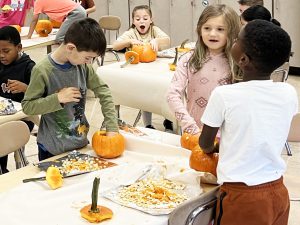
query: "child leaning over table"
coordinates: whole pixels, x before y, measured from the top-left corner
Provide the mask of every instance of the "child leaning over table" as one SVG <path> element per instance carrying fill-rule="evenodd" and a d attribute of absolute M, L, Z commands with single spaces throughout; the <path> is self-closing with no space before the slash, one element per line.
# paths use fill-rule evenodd
<path fill-rule="evenodd" d="M 24 94 L 30 81 L 31 71 L 36 62 L 32 61 L 28 55 L 22 52 L 22 47 L 20 35 L 18 31 L 14 27 L 10 26 L 5 26 L 0 29 L 0 86 L 1 84 L 0 92 L 0 96 L 17 102 L 21 102 L 24 96 Z M 5 157 L 0 157 L 0 161 L 2 172 L 4 173 L 8 172 L 7 167 L 7 162 L 8 156 L 3 156 Z M 33 122 L 29 121 L 24 121 L 27 125 L 31 131 L 34 126 Z M 17 164 L 17 169 L 19 166 Z"/>
<path fill-rule="evenodd" d="M 162 50 L 170 47 L 170 40 L 169 36 L 158 27 L 154 25 L 152 18 L 152 12 L 148 5 L 139 5 L 134 8 L 132 12 L 132 24 L 129 30 L 123 33 L 113 44 L 113 50 L 121 50 L 126 48 L 130 48 L 134 45 L 143 45 L 149 43 L 151 44 L 153 50 L 156 51 Z M 145 127 L 155 129 L 152 125 L 152 113 L 143 111 L 142 114 L 143 120 Z M 173 130 L 172 122 L 168 120 L 165 120 L 164 123 L 166 130 Z"/>
<path fill-rule="evenodd" d="M 230 53 L 230 50 L 234 40 L 238 36 L 239 30 L 239 18 L 236 12 L 231 8 L 225 5 L 216 5 L 207 6 L 200 16 L 197 26 L 198 39 L 194 51 L 186 54 L 180 59 L 167 93 L 167 101 L 170 108 L 173 112 L 181 126 L 183 131 L 192 134 L 199 134 L 202 128 L 202 124 L 200 119 L 204 111 L 211 93 L 214 88 L 221 85 L 230 84 L 236 75 L 234 63 Z M 186 104 L 183 103 L 183 98 L 186 94 Z"/>
<path fill-rule="evenodd" d="M 35 0 L 34 4 L 34 8 L 33 17 L 31 21 L 29 31 L 27 37 L 29 39 L 31 38 L 39 18 L 39 15 L 42 13 L 46 14 L 50 19 L 58 22 L 62 22 L 62 23 L 56 35 L 55 41 L 58 43 L 62 43 L 64 39 L 65 34 L 72 23 L 75 21 L 86 17 L 86 12 L 84 8 L 78 3 L 71 0 Z"/>
<path fill-rule="evenodd" d="M 39 153 L 39 161 L 61 153 L 72 150 L 82 148 L 88 144 L 87 134 L 89 129 L 89 124 L 85 115 L 85 108 L 87 89 L 91 89 L 100 102 L 108 136 L 115 135 L 118 130 L 117 120 L 112 97 L 108 86 L 98 77 L 91 64 L 95 57 L 105 54 L 106 42 L 104 34 L 99 26 L 98 22 L 90 18 L 87 18 L 77 21 L 72 24 L 65 35 L 64 42 L 53 52 L 35 66 L 32 72 L 31 81 L 25 95 L 22 105 L 24 113 L 31 115 L 42 115 L 39 127 L 37 138 Z"/>
<path fill-rule="evenodd" d="M 264 225 L 288 225 L 289 205 L 290 207 L 288 192 L 283 183 L 283 174 L 287 166 L 281 157 L 281 153 L 287 139 L 292 118 L 298 112 L 298 97 L 295 89 L 287 83 L 281 82 L 274 82 L 269 78 L 272 71 L 280 66 L 289 58 L 291 47 L 291 41 L 289 35 L 281 28 L 268 21 L 260 20 L 255 20 L 248 23 L 241 31 L 231 50 L 232 56 L 243 72 L 243 82 L 218 87 L 213 91 L 201 120 L 204 124 L 199 143 L 201 148 L 207 153 L 214 152 L 214 140 L 219 128 L 221 128 L 221 136 L 219 152 L 219 160 L 217 168 L 218 183 L 221 184 L 215 223 L 223 225 L 251 225 L 255 224 Z"/>

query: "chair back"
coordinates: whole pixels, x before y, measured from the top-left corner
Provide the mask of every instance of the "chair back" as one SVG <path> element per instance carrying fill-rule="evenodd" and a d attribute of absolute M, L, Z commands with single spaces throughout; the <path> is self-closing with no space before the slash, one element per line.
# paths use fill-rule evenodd
<path fill-rule="evenodd" d="M 297 113 L 293 118 L 291 124 L 290 130 L 289 132 L 287 141 L 290 142 L 300 142 L 300 113 Z"/>
<path fill-rule="evenodd" d="M 21 121 L 11 121 L 0 125 L 0 141 L 1 145 L 0 152 L 0 157 L 7 155 L 18 150 L 28 142 L 30 137 L 30 132 L 28 127 L 25 122 Z"/>
<path fill-rule="evenodd" d="M 273 80 L 275 82 L 284 82 L 286 81 L 288 77 L 289 67 L 289 62 L 285 62 L 284 64 L 272 72 L 271 76 L 271 80 Z"/>
<path fill-rule="evenodd" d="M 120 17 L 116 16 L 108 15 L 105 16 L 100 17 L 99 22 L 100 27 L 104 30 L 104 33 L 106 33 L 106 30 L 112 31 L 116 31 L 116 40 L 119 34 L 119 30 L 121 26 L 121 21 Z"/>
<path fill-rule="evenodd" d="M 212 220 L 214 219 L 217 200 L 218 190 L 219 192 L 219 185 L 210 191 L 203 194 L 184 203 L 180 205 L 174 210 L 172 212 L 169 217 L 168 225 L 206 225 L 211 224 Z"/>

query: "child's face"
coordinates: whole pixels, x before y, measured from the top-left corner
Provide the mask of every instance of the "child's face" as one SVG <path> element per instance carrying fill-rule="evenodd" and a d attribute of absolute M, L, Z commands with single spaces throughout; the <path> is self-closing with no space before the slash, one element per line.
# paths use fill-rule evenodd
<path fill-rule="evenodd" d="M 0 62 L 5 65 L 9 65 L 10 64 L 16 60 L 17 60 L 19 56 L 19 52 L 20 52 L 22 48 L 21 44 L 20 44 L 16 46 L 8 41 L 4 40 L 0 40 Z"/>
<path fill-rule="evenodd" d="M 251 6 L 245 5 L 241 5 L 240 3 L 239 8 L 240 13 L 242 13 Z"/>
<path fill-rule="evenodd" d="M 145 34 L 147 33 L 152 22 L 152 19 L 146 9 L 140 9 L 135 12 L 133 20 L 133 23 L 137 29 L 140 34 Z"/>
<path fill-rule="evenodd" d="M 227 42 L 227 27 L 225 23 L 225 20 L 223 16 L 217 16 L 219 17 L 214 17 L 207 20 L 208 21 L 202 25 L 201 30 L 201 36 L 204 43 L 207 47 L 210 53 L 215 55 L 216 54 L 223 52 Z"/>
<path fill-rule="evenodd" d="M 93 61 L 97 56 L 98 58 L 98 54 L 94 52 L 80 51 L 79 52 L 75 46 L 74 46 L 68 55 L 68 61 L 73 65 L 78 65 L 89 64 L 93 63 Z"/>

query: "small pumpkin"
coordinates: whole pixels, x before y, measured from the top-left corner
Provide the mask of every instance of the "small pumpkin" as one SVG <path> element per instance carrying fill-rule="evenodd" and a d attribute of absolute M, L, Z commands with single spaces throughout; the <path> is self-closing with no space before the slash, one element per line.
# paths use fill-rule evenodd
<path fill-rule="evenodd" d="M 83 207 L 80 211 L 81 216 L 87 220 L 92 223 L 97 223 L 102 221 L 108 219 L 112 218 L 113 214 L 112 210 L 104 206 L 97 205 L 98 197 L 98 193 L 100 180 L 101 179 L 96 177 L 94 180 L 93 184 L 92 195 L 92 204 L 87 205 Z"/>
<path fill-rule="evenodd" d="M 63 182 L 63 178 L 58 168 L 57 167 L 49 166 L 46 172 L 46 180 L 48 184 L 52 189 L 56 189 L 62 187 Z"/>
<path fill-rule="evenodd" d="M 191 50 L 190 48 L 185 47 L 185 44 L 190 40 L 188 39 L 187 39 L 183 41 L 178 49 L 178 52 L 187 52 Z"/>
<path fill-rule="evenodd" d="M 138 64 L 139 62 L 139 54 L 136 52 L 132 51 L 129 51 L 125 52 L 125 59 L 126 61 L 123 65 L 122 63 L 120 67 L 123 68 L 129 64 Z"/>
<path fill-rule="evenodd" d="M 19 25 L 9 25 L 17 29 L 20 34 L 21 32 L 21 26 Z"/>
<path fill-rule="evenodd" d="M 185 132 L 184 131 L 183 135 L 182 135 L 180 140 L 181 144 L 182 147 L 190 150 L 194 149 L 197 146 L 199 146 L 199 138 L 200 134 L 198 134 L 196 135 Z"/>
<path fill-rule="evenodd" d="M 59 22 L 54 20 L 50 20 L 51 23 L 53 28 L 60 28 L 60 27 L 62 23 L 63 22 Z"/>
<path fill-rule="evenodd" d="M 217 153 L 210 153 L 208 154 L 203 151 L 199 146 L 197 146 L 192 150 L 192 154 L 190 155 L 189 164 L 192 169 L 203 172 L 208 172 L 216 176 L 217 174 L 216 170 L 218 162 L 219 154 Z"/>
<path fill-rule="evenodd" d="M 106 136 L 106 131 L 105 131 L 100 130 L 95 132 L 92 138 L 92 147 L 98 156 L 102 157 L 103 158 L 114 158 L 120 156 L 124 152 L 125 148 L 125 139 L 123 135 L 119 133 L 113 136 Z"/>
<path fill-rule="evenodd" d="M 36 33 L 39 34 L 40 37 L 47 37 L 50 32 L 51 34 L 52 28 L 53 28 L 51 23 L 50 20 L 38 20 L 38 21 L 35 28 Z"/>
<path fill-rule="evenodd" d="M 144 63 L 151 62 L 155 61 L 157 57 L 157 53 L 153 50 L 150 44 L 147 44 L 143 45 L 133 45 L 132 47 L 132 51 L 137 52 L 139 55 L 139 61 Z"/>

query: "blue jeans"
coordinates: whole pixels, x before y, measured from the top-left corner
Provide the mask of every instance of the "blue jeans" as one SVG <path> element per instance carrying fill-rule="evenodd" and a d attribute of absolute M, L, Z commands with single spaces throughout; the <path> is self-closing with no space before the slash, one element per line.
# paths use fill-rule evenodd
<path fill-rule="evenodd" d="M 41 143 L 37 143 L 38 147 L 38 157 L 39 161 L 41 161 L 49 158 L 55 156 L 49 152 L 48 151 Z"/>

